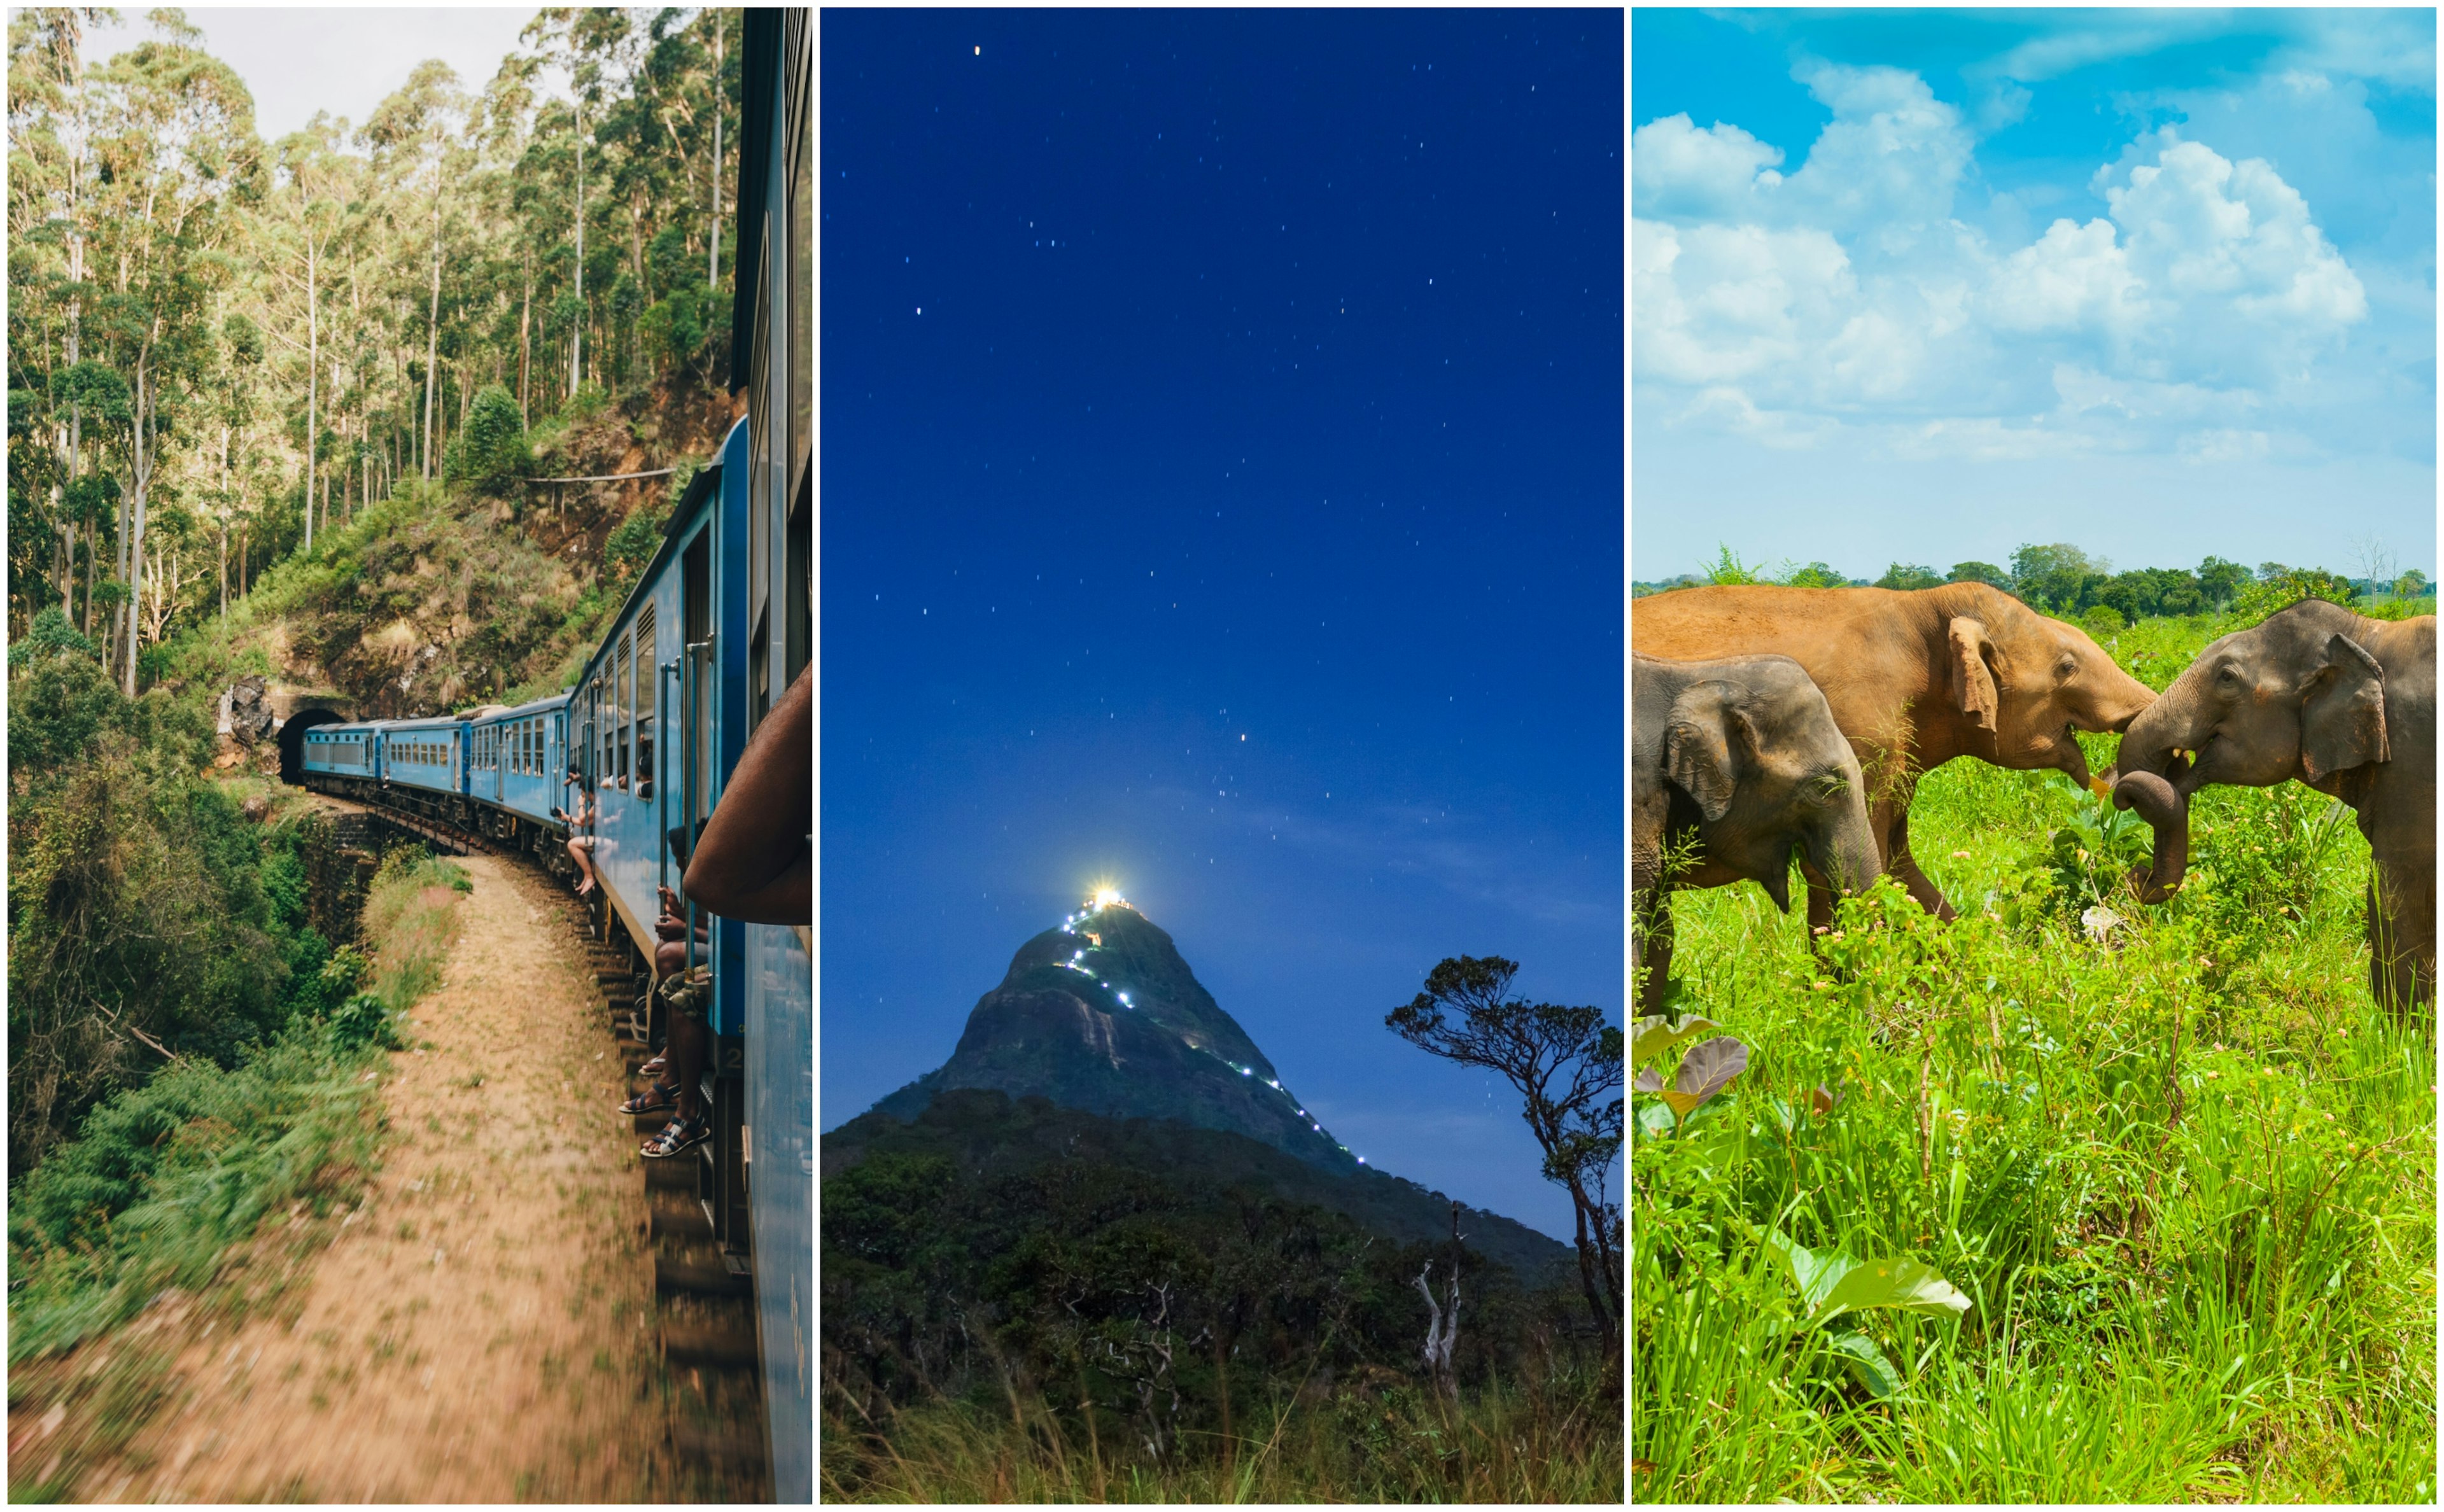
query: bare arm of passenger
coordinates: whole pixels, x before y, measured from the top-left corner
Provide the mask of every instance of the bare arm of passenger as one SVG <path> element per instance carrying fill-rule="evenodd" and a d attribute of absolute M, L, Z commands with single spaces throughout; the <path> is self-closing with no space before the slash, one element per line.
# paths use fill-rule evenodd
<path fill-rule="evenodd" d="M 715 915 L 750 923 L 796 925 L 811 924 L 811 851 L 806 839 L 811 828 L 811 664 L 796 679 L 750 741 L 692 856 L 681 883 L 687 895 Z"/>

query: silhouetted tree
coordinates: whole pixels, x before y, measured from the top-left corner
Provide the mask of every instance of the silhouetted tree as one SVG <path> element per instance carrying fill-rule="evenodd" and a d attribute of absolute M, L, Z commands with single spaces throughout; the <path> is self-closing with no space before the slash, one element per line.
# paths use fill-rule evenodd
<path fill-rule="evenodd" d="M 1622 1145 L 1623 1036 L 1601 1008 L 1528 1003 L 1506 996 L 1519 965 L 1501 957 L 1461 957 L 1443 960 L 1431 971 L 1422 993 L 1386 1017 L 1386 1024 L 1411 1042 L 1444 1059 L 1496 1071 L 1524 1097 L 1523 1116 L 1545 1153 L 1543 1175 L 1566 1189 L 1573 1203 L 1582 1284 L 1590 1309 L 1609 1337 L 1618 1342 L 1622 1291 L 1622 1208 L 1609 1197 L 1609 1173 Z"/>

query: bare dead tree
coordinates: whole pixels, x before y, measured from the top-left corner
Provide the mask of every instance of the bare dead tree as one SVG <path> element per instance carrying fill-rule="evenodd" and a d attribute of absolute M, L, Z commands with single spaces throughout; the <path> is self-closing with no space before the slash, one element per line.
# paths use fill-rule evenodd
<path fill-rule="evenodd" d="M 1452 1362 L 1460 1311 L 1459 1275 L 1457 1263 L 1453 1263 L 1447 1288 L 1446 1305 L 1438 1305 L 1429 1280 L 1435 1263 L 1430 1258 L 1414 1282 L 1430 1309 L 1430 1320 L 1422 1354 L 1424 1365 L 1446 1398 L 1456 1400 L 1456 1383 Z"/>

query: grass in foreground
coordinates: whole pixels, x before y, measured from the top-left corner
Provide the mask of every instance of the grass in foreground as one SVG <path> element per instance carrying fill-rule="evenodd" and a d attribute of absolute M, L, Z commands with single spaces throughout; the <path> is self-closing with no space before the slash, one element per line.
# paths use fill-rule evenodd
<path fill-rule="evenodd" d="M 1228 1441 L 1191 1442 L 1162 1461 L 1150 1461 L 1137 1445 L 1081 1433 L 1043 1405 L 1013 1396 L 1001 1405 L 944 1400 L 898 1412 L 886 1426 L 851 1425 L 826 1411 L 821 1457 L 824 1500 L 905 1503 L 1619 1503 L 1623 1474 L 1618 1395 L 1573 1376 L 1543 1390 L 1507 1382 L 1466 1392 L 1453 1408 L 1406 1381 L 1380 1391 L 1345 1390 L 1334 1396 L 1283 1396 L 1263 1418 Z"/>
<path fill-rule="evenodd" d="M 56 1415 L 35 1451 L 11 1458 L 10 1501 L 52 1500 L 73 1483 L 83 1465 L 113 1451 L 143 1423 L 170 1361 L 137 1341 L 198 1300 L 233 1322 L 278 1300 L 287 1282 L 330 1232 L 322 1220 L 351 1205 L 379 1146 L 379 1077 L 385 1046 L 396 1046 L 395 1015 L 434 985 L 456 927 L 454 903 L 465 873 L 449 862 L 403 852 L 384 867 L 368 900 L 363 933 L 376 946 L 372 991 L 356 993 L 326 1017 L 296 1022 L 229 1071 L 203 1060 L 182 1060 L 94 1111 L 79 1134 L 9 1193 L 9 1403 L 12 1413 L 42 1410 Z M 361 974 L 364 960 L 343 950 L 335 969 Z M 78 1351 L 94 1355 L 89 1365 L 58 1359 Z"/>
<path fill-rule="evenodd" d="M 2194 804 L 2193 879 L 2172 904 L 2142 909 L 2120 887 L 2147 833 L 2060 779 L 1957 761 L 1925 779 L 1912 813 L 1913 850 L 1963 915 L 1938 927 L 1889 883 L 1845 909 L 1821 952 L 1753 887 L 1676 895 L 1684 1000 L 1750 1046 L 1749 1071 L 1682 1125 L 1640 1097 L 1632 1159 L 1634 1494 L 1641 1501 L 2167 1502 L 2183 1501 L 2428 1502 L 2435 1497 L 2435 1084 L 2432 1023 L 2398 1024 L 2369 999 L 2363 934 L 2367 849 L 2345 811 L 2305 787 L 2204 790 Z M 1818 1252 L 1931 1264 L 1973 1304 L 1956 1319 L 1879 1309 L 1810 1325 L 1768 1235 Z M 2121 662 L 2160 688 L 2224 625 L 2153 620 L 2117 636 Z M 1840 1337 L 1862 1334 L 1894 1372 L 1882 1378 Z M 2101 770 L 2111 739 L 2089 746 Z"/>

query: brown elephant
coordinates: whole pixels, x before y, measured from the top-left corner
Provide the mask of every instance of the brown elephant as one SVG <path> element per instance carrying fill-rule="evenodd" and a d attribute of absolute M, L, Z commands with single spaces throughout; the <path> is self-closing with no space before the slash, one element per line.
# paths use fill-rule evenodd
<path fill-rule="evenodd" d="M 1632 654 L 1632 796 L 1633 968 L 1648 968 L 1640 995 L 1640 1014 L 1660 1011 L 1673 951 L 1669 891 L 1756 879 L 1784 912 L 1788 911 L 1788 871 L 1795 853 L 1804 855 L 1816 873 L 1853 890 L 1863 888 L 1878 873 L 1860 765 L 1823 695 L 1798 662 L 1783 655 L 1758 655 L 1702 661 L 1675 661 Z M 1683 845 L 1693 853 L 1666 876 L 1666 851 Z"/>
<path fill-rule="evenodd" d="M 2434 1003 L 2435 995 L 2435 621 L 2433 615 L 2394 623 L 2367 618 L 2327 602 L 2309 599 L 2209 645 L 2126 732 L 2119 754 L 2116 802 L 2147 818 L 2157 836 L 2152 867 L 2132 878 L 2143 902 L 2160 902 L 2181 883 L 2187 863 L 2189 798 L 2207 784 L 2266 786 L 2295 779 L 2351 806 L 2370 845 L 2376 870 L 2369 903 L 2372 993 L 2394 1008 Z"/>
<path fill-rule="evenodd" d="M 1920 906 L 1947 920 L 1956 914 L 1909 853 L 1908 816 L 1916 781 L 1925 772 L 1964 754 L 2010 769 L 2060 769 L 2083 786 L 2094 783 L 2074 731 L 2120 731 L 2151 704 L 2155 696 L 2079 629 L 2038 614 L 2007 594 L 1979 583 L 1953 583 L 1918 591 L 1709 585 L 1632 600 L 1632 637 L 1637 652 L 1676 658 L 1771 653 L 1797 659 L 1822 691 L 1866 774 L 1872 828 L 1884 870 L 1902 882 Z M 1832 895 L 1821 875 L 1809 874 L 1810 927 L 1830 923 Z"/>

